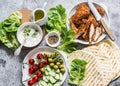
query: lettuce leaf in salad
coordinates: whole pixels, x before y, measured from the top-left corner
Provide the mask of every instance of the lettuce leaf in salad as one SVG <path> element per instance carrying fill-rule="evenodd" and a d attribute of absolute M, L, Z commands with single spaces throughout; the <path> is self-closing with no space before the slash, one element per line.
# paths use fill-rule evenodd
<path fill-rule="evenodd" d="M 85 75 L 86 68 L 87 62 L 85 60 L 75 59 L 71 62 L 70 66 L 70 70 L 69 83 L 72 84 L 79 85 L 82 80 L 84 79 Z"/>
<path fill-rule="evenodd" d="M 60 33 L 61 37 L 61 44 L 62 45 L 58 46 L 58 49 L 62 50 L 69 54 L 70 53 L 73 51 L 77 50 L 78 48 L 77 42 L 76 44 L 74 41 L 74 34 L 73 30 L 67 28 L 66 21 L 67 17 L 65 8 L 61 5 L 57 5 L 57 6 L 50 9 L 49 8 L 48 15 L 48 20 L 46 24 L 46 31 L 49 32 L 54 31 L 58 31 Z"/>
<path fill-rule="evenodd" d="M 22 17 L 21 13 L 17 11 L 15 12 L 14 12 L 6 19 L 2 22 L 0 24 L 0 40 L 4 45 L 13 50 L 17 49 L 19 45 L 19 43 L 16 37 L 16 33 L 18 29 L 18 28 L 20 25 L 20 21 Z"/>

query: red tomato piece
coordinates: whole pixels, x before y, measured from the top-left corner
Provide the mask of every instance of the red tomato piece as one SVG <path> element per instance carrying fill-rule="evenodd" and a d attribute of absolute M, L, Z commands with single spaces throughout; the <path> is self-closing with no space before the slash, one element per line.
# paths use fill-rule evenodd
<path fill-rule="evenodd" d="M 36 74 L 32 79 L 35 84 L 38 80 L 38 78 Z"/>
<path fill-rule="evenodd" d="M 39 63 L 39 67 L 41 68 L 45 66 L 44 65 L 43 63 Z"/>
<path fill-rule="evenodd" d="M 29 86 L 32 86 L 34 84 L 33 80 L 29 80 L 28 83 Z"/>
<path fill-rule="evenodd" d="M 44 55 L 43 54 L 39 54 L 38 53 L 37 58 L 40 59 L 44 58 Z"/>
<path fill-rule="evenodd" d="M 30 67 L 28 72 L 30 73 L 28 74 L 33 74 L 34 72 L 33 68 L 31 67 Z"/>
<path fill-rule="evenodd" d="M 37 65 L 33 65 L 32 67 L 34 71 L 34 72 L 38 70 L 39 67 Z"/>
<path fill-rule="evenodd" d="M 47 63 L 48 65 L 48 60 L 46 58 L 44 61 L 45 66 Z"/>
<path fill-rule="evenodd" d="M 43 74 L 41 73 L 43 72 L 38 72 L 37 75 L 38 78 L 41 78 Z"/>
<path fill-rule="evenodd" d="M 30 65 L 34 65 L 35 62 L 34 59 L 29 59 L 29 63 Z"/>

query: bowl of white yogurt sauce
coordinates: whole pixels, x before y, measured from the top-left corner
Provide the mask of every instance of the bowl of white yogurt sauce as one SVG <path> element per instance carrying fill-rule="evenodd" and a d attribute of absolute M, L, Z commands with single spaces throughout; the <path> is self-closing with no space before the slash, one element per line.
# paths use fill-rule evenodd
<path fill-rule="evenodd" d="M 21 44 L 25 47 L 34 47 L 38 45 L 41 41 L 43 37 L 43 33 L 41 27 L 36 24 L 32 22 L 25 22 L 27 23 L 23 23 L 19 28 L 17 32 L 17 38 L 20 44 Z"/>

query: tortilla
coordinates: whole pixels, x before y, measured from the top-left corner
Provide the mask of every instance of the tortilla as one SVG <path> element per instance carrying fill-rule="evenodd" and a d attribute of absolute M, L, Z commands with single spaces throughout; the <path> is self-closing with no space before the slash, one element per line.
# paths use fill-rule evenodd
<path fill-rule="evenodd" d="M 107 86 L 110 82 L 110 81 L 115 79 L 116 78 L 120 75 L 120 55 L 119 57 L 120 50 L 117 45 L 113 42 L 109 40 L 105 40 L 97 44 L 93 45 L 90 46 L 81 50 L 76 51 L 70 54 L 68 58 L 68 65 L 70 66 L 71 61 L 75 58 L 77 58 L 82 59 L 87 61 L 88 63 L 86 67 L 86 72 L 83 82 L 78 86 Z"/>

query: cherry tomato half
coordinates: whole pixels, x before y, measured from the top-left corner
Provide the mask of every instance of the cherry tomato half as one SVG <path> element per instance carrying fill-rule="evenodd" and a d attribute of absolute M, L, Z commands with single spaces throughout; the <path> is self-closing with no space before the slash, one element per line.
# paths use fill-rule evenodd
<path fill-rule="evenodd" d="M 37 77 L 40 78 L 42 77 L 42 72 L 39 71 L 37 74 Z"/>
<path fill-rule="evenodd" d="M 34 65 L 35 62 L 34 59 L 29 59 L 29 63 L 30 65 Z"/>
<path fill-rule="evenodd" d="M 43 54 L 39 54 L 38 53 L 37 58 L 40 59 L 44 58 L 44 55 Z"/>
<path fill-rule="evenodd" d="M 48 65 L 48 60 L 46 58 L 43 63 L 46 65 L 47 63 Z"/>
<path fill-rule="evenodd" d="M 28 83 L 29 86 L 32 86 L 34 84 L 33 80 L 29 80 Z"/>
<path fill-rule="evenodd" d="M 44 65 L 43 63 L 39 63 L 39 67 L 41 68 L 45 66 Z"/>
<path fill-rule="evenodd" d="M 28 74 L 33 74 L 34 72 L 33 68 L 31 67 L 30 67 L 28 72 L 30 73 Z"/>
<path fill-rule="evenodd" d="M 38 80 L 38 76 L 36 74 L 32 79 L 35 84 Z"/>
<path fill-rule="evenodd" d="M 32 65 L 32 67 L 35 73 L 36 70 L 37 71 L 39 67 L 36 65 Z"/>

